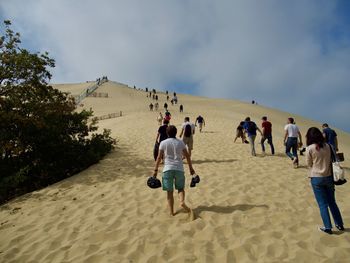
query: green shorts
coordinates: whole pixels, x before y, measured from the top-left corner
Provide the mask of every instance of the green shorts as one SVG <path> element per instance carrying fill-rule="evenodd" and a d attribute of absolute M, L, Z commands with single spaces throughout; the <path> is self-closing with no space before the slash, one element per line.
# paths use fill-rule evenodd
<path fill-rule="evenodd" d="M 169 170 L 164 172 L 163 171 L 162 182 L 162 186 L 164 191 L 173 191 L 173 190 L 174 180 L 175 182 L 175 189 L 178 190 L 183 190 L 185 185 L 185 178 L 184 173 L 183 171 L 173 170 Z"/>

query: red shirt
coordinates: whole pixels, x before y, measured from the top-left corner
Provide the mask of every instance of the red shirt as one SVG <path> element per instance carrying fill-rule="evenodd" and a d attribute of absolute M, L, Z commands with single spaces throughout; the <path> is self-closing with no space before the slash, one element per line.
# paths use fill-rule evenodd
<path fill-rule="evenodd" d="M 272 126 L 271 122 L 267 121 L 263 121 L 262 123 L 263 133 L 264 136 L 271 135 L 272 131 Z"/>

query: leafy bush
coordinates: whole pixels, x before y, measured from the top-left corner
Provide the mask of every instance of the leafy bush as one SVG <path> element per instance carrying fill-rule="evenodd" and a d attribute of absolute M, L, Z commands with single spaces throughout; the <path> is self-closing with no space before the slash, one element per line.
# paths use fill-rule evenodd
<path fill-rule="evenodd" d="M 54 60 L 48 57 L 48 53 L 40 54 L 33 54 L 19 47 L 20 42 L 20 33 L 14 33 L 10 28 L 11 21 L 4 21 L 5 27 L 5 33 L 0 39 L 0 203 L 20 194 L 40 188 L 61 180 L 82 170 L 97 162 L 113 149 L 116 142 L 110 135 L 110 131 L 106 130 L 101 134 L 93 133 L 97 131 L 96 121 L 88 122 L 93 112 L 84 110 L 80 112 L 75 111 L 76 107 L 73 99 L 48 85 L 51 75 L 47 68 L 54 67 Z"/>

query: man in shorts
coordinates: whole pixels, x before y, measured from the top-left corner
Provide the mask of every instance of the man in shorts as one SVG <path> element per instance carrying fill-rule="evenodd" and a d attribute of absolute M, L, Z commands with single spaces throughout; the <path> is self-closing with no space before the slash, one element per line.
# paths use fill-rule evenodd
<path fill-rule="evenodd" d="M 192 164 L 190 156 L 183 141 L 176 138 L 177 130 L 175 126 L 169 125 L 167 129 L 168 138 L 160 143 L 159 152 L 156 162 L 154 171 L 153 176 L 156 177 L 158 172 L 158 168 L 161 161 L 164 157 L 164 164 L 162 178 L 162 186 L 164 191 L 167 191 L 167 201 L 171 216 L 175 216 L 174 209 L 174 202 L 173 189 L 175 183 L 175 189 L 178 190 L 180 205 L 186 212 L 190 213 L 191 209 L 186 205 L 185 200 L 185 193 L 184 189 L 185 185 L 185 179 L 183 163 L 182 158 L 184 156 L 186 157 L 191 175 L 195 174 Z"/>
<path fill-rule="evenodd" d="M 198 121 L 199 131 L 202 132 L 202 128 L 204 124 L 205 127 L 205 122 L 204 118 L 200 115 L 196 118 L 195 125 L 196 127 Z"/>
<path fill-rule="evenodd" d="M 182 125 L 182 129 L 180 134 L 180 138 L 182 138 L 183 142 L 184 142 L 188 149 L 189 154 L 191 157 L 191 153 L 193 149 L 193 136 L 195 133 L 195 126 L 194 124 L 190 122 L 190 118 L 189 117 L 185 117 L 184 122 Z"/>

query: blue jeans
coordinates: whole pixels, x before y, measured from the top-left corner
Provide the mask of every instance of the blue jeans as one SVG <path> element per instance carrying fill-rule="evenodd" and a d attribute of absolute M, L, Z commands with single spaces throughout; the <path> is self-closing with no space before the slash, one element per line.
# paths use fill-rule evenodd
<path fill-rule="evenodd" d="M 329 208 L 332 214 L 335 225 L 339 226 L 343 226 L 343 221 L 338 207 L 336 203 L 335 196 L 335 192 L 333 180 L 333 176 L 329 176 L 325 177 L 311 177 L 311 183 L 314 193 L 317 202 L 319 207 L 324 226 L 327 229 L 332 229 L 331 221 L 328 209 Z"/>
<path fill-rule="evenodd" d="M 262 151 L 265 152 L 265 148 L 264 143 L 266 139 L 268 141 L 268 145 L 269 143 L 271 148 L 271 153 L 274 154 L 274 146 L 272 142 L 272 135 L 265 135 L 267 136 L 263 136 L 261 139 L 261 141 Z"/>
<path fill-rule="evenodd" d="M 256 135 L 250 135 L 248 138 L 250 145 L 251 150 L 251 154 L 252 156 L 256 156 L 255 147 L 255 141 Z"/>
<path fill-rule="evenodd" d="M 297 137 L 288 137 L 286 144 L 286 152 L 287 156 L 291 158 L 293 160 L 294 158 L 298 159 L 297 150 L 298 146 L 298 142 Z M 290 153 L 290 151 L 291 149 L 293 154 Z"/>

